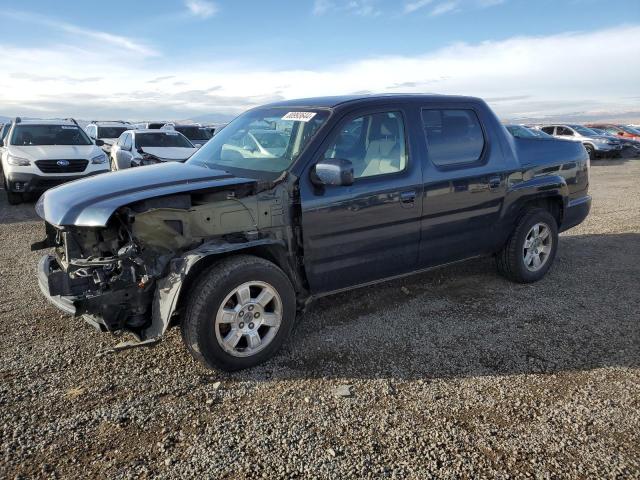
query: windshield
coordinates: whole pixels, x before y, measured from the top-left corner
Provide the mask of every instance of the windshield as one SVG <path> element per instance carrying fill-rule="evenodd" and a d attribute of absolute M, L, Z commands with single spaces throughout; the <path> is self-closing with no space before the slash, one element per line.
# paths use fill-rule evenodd
<path fill-rule="evenodd" d="M 84 131 L 77 126 L 73 125 L 15 125 L 11 139 L 11 144 L 21 146 L 58 145 L 92 145 L 91 141 Z"/>
<path fill-rule="evenodd" d="M 132 127 L 125 127 L 127 126 L 119 127 L 115 127 L 99 126 L 98 131 L 97 138 L 107 138 L 111 139 L 115 138 L 119 138 L 122 133 Z"/>
<path fill-rule="evenodd" d="M 546 138 L 551 137 L 540 130 L 532 129 L 519 125 L 507 125 L 506 127 L 509 132 L 515 137 L 522 138 Z"/>
<path fill-rule="evenodd" d="M 205 129 L 201 127 L 193 126 L 175 126 L 175 130 L 181 133 L 189 139 L 192 140 L 207 140 L 211 138 L 211 134 Z"/>
<path fill-rule="evenodd" d="M 260 108 L 242 114 L 218 133 L 188 161 L 215 169 L 270 173 L 276 174 L 286 170 L 303 151 L 313 136 L 324 123 L 330 114 L 326 111 L 292 111 L 282 108 Z"/>
<path fill-rule="evenodd" d="M 173 131 L 162 132 L 136 133 L 136 148 L 141 147 L 171 147 L 194 148 L 192 144 L 184 136 L 177 132 Z"/>
<path fill-rule="evenodd" d="M 622 126 L 624 127 L 619 127 L 627 133 L 629 133 L 633 135 L 640 135 L 640 129 L 631 127 L 629 126 Z"/>
<path fill-rule="evenodd" d="M 597 135 L 597 132 L 589 128 L 579 125 L 570 125 L 571 129 L 572 128 L 579 133 L 584 136 L 590 136 Z"/>

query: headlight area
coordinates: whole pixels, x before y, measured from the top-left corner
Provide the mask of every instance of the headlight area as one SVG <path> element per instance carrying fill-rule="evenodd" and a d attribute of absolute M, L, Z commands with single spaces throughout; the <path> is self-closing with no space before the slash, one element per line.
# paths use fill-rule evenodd
<path fill-rule="evenodd" d="M 143 256 L 140 247 L 132 238 L 127 224 L 118 217 L 106 228 L 96 228 L 76 227 L 54 228 L 55 232 L 48 232 L 49 243 L 54 234 L 55 255 L 48 263 L 47 282 L 50 297 L 61 297 L 73 303 L 76 315 L 82 315 L 89 318 L 93 324 L 104 330 L 113 331 L 127 330 L 134 333 L 139 332 L 151 323 L 151 305 L 155 289 L 155 272 L 148 271 L 156 264 Z"/>
<path fill-rule="evenodd" d="M 106 154 L 102 153 L 93 157 L 92 156 L 91 163 L 94 164 L 103 164 L 107 162 L 107 158 Z"/>
<path fill-rule="evenodd" d="M 27 159 L 15 156 L 11 154 L 7 155 L 7 160 L 8 164 L 15 166 L 30 166 L 31 162 Z"/>

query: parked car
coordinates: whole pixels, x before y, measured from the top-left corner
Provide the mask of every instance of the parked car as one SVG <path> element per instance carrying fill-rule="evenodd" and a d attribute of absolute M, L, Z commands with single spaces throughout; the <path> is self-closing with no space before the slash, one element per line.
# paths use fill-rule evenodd
<path fill-rule="evenodd" d="M 612 139 L 607 136 L 599 135 L 595 132 L 584 126 L 575 124 L 565 124 L 561 125 L 547 125 L 540 127 L 543 132 L 556 137 L 581 142 L 587 151 L 591 160 L 597 157 L 610 156 L 620 156 L 622 149 L 622 144 L 618 140 Z"/>
<path fill-rule="evenodd" d="M 112 170 L 120 170 L 128 168 L 172 161 L 184 161 L 193 155 L 197 149 L 185 136 L 175 130 L 152 130 L 129 130 L 124 132 L 112 148 L 110 157 Z"/>
<path fill-rule="evenodd" d="M 11 122 L 2 125 L 0 129 L 0 159 L 5 149 L 4 144 L 6 144 L 7 143 L 6 138 L 11 128 L 12 124 Z"/>
<path fill-rule="evenodd" d="M 282 156 L 287 149 L 290 136 L 288 133 L 276 130 L 260 129 L 255 129 L 248 132 L 239 132 L 234 137 L 230 138 L 228 144 L 225 145 L 225 153 L 231 155 L 233 151 L 238 151 L 244 156 L 250 155 L 253 158 L 277 158 Z"/>
<path fill-rule="evenodd" d="M 253 366 L 273 356 L 291 332 L 297 315 L 315 298 L 478 256 L 496 255 L 499 272 L 512 281 L 527 283 L 540 280 L 550 269 L 558 248 L 558 234 L 582 222 L 590 210 L 588 154 L 579 143 L 547 138 L 516 138 L 506 132 L 486 103 L 477 98 L 429 95 L 326 97 L 286 101 L 253 109 L 239 116 L 183 164 L 174 162 L 107 175 L 50 190 L 37 202 L 36 211 L 46 221 L 47 239 L 32 248 L 55 247 L 55 255 L 43 255 L 37 270 L 42 293 L 62 310 L 81 317 L 104 331 L 131 331 L 143 342 L 157 342 L 170 326 L 179 324 L 188 351 L 205 365 L 230 371 Z M 265 129 L 265 125 L 288 136 L 287 148 L 278 155 L 256 157 L 254 151 L 236 148 L 236 138 Z M 343 132 L 359 132 L 355 140 Z"/>
<path fill-rule="evenodd" d="M 99 139 L 103 141 L 103 150 L 109 155 L 112 147 L 123 132 L 135 128 L 131 123 L 123 121 L 93 121 L 85 127 L 85 131 L 94 141 Z"/>
<path fill-rule="evenodd" d="M 196 148 L 199 148 L 207 142 L 212 136 L 209 130 L 199 125 L 185 124 L 179 124 L 169 123 L 162 127 L 162 129 L 174 130 L 179 132 L 191 141 Z"/>
<path fill-rule="evenodd" d="M 2 168 L 4 176 L 4 184 L 9 204 L 17 204 L 22 202 L 25 194 L 39 193 L 53 186 L 76 179 L 108 171 L 107 157 L 101 149 L 102 142 L 98 140 L 94 143 L 74 120 L 21 120 L 18 116 L 12 124 L 11 128 L 2 141 Z"/>
<path fill-rule="evenodd" d="M 628 138 L 616 135 L 605 130 L 594 127 L 588 127 L 592 130 L 599 134 L 607 137 L 617 141 L 621 143 L 623 150 L 630 150 L 636 154 L 640 152 L 640 140 L 635 140 Z"/>
<path fill-rule="evenodd" d="M 589 124 L 586 126 L 602 129 L 613 135 L 637 141 L 640 141 L 640 133 L 635 130 L 634 128 L 623 125 L 609 124 Z"/>
<path fill-rule="evenodd" d="M 528 127 L 523 125 L 515 124 L 508 124 L 504 126 L 514 137 L 525 138 L 550 138 L 551 136 L 538 129 Z"/>

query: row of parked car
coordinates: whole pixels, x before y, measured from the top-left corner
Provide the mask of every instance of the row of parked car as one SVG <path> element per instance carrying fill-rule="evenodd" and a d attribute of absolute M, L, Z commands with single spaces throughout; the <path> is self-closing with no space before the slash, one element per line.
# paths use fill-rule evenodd
<path fill-rule="evenodd" d="M 582 143 L 587 151 L 591 159 L 606 157 L 620 157 L 625 150 L 629 150 L 634 154 L 640 154 L 640 125 L 600 124 L 550 124 L 522 125 L 510 124 L 505 126 L 514 136 L 525 137 L 537 137 L 550 136 Z"/>
<path fill-rule="evenodd" d="M 0 131 L 0 144 L 4 187 L 10 204 L 20 204 L 26 195 L 37 193 L 74 179 L 109 171 L 168 161 L 185 161 L 212 137 L 222 125 L 203 126 L 198 124 L 178 124 L 170 122 L 153 122 L 138 124 L 121 121 L 92 121 L 83 128 L 73 119 L 57 120 L 22 119 L 18 116 L 14 121 L 3 125 Z"/>
<path fill-rule="evenodd" d="M 0 131 L 4 187 L 10 204 L 20 204 L 27 194 L 38 193 L 71 180 L 95 174 L 172 161 L 185 162 L 224 125 L 203 126 L 198 124 L 183 124 L 168 122 L 133 123 L 122 121 L 92 121 L 83 128 L 74 119 L 60 120 L 23 120 L 18 117 L 13 121 L 4 125 Z M 583 125 L 575 124 L 519 125 L 506 125 L 507 130 L 516 137 L 555 137 L 582 143 L 591 157 L 620 156 L 625 149 L 632 149 L 634 154 L 640 154 L 640 128 L 632 125 L 603 124 Z M 235 136 L 226 147 L 227 154 L 260 159 L 280 156 L 287 146 L 286 134 L 273 125 L 264 125 L 259 129 Z M 347 137 L 354 132 L 343 132 Z"/>

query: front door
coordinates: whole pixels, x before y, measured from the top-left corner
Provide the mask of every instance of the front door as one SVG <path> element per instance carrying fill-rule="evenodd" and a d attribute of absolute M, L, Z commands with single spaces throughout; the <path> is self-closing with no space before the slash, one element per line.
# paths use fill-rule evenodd
<path fill-rule="evenodd" d="M 420 227 L 422 184 L 421 164 L 410 155 L 404 111 L 400 107 L 386 110 L 350 115 L 337 126 L 316 160 L 327 158 L 347 159 L 353 163 L 355 180 L 352 186 L 315 186 L 309 181 L 308 172 L 301 181 L 301 198 L 305 261 L 305 266 L 312 293 L 323 293 L 361 284 L 414 270 L 418 257 Z"/>

